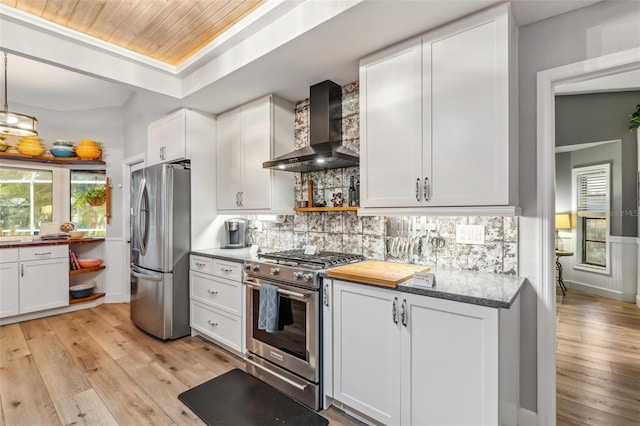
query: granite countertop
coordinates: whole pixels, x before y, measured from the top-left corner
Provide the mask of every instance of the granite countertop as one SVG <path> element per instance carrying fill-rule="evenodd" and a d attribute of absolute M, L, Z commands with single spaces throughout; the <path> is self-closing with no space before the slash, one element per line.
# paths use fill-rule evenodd
<path fill-rule="evenodd" d="M 191 254 L 198 255 L 206 257 L 210 257 L 235 262 L 243 262 L 246 260 L 257 260 L 257 257 L 250 254 L 250 249 L 248 246 L 247 248 L 235 249 L 213 248 L 193 250 L 192 249 Z"/>
<path fill-rule="evenodd" d="M 397 289 L 403 292 L 411 293 L 468 303 L 495 308 L 510 308 L 527 278 L 516 276 L 485 272 L 437 268 L 432 270 L 436 277 L 436 287 L 430 287 L 419 286 L 421 283 L 414 279 L 407 280 L 399 284 Z"/>
<path fill-rule="evenodd" d="M 8 239 L 0 240 L 0 249 L 5 248 L 17 248 L 38 246 L 59 245 L 66 245 L 78 243 L 87 243 L 97 241 L 104 241 L 104 237 L 89 237 L 78 239 L 72 239 L 68 238 L 47 240 L 43 240 L 37 237 L 15 237 L 15 239 Z"/>
<path fill-rule="evenodd" d="M 422 287 L 420 282 L 410 279 L 397 285 L 396 291 L 433 297 L 496 308 L 510 308 L 527 278 L 517 276 L 494 273 L 440 268 L 432 268 L 431 272 L 436 275 L 436 287 Z M 327 278 L 327 274 L 323 272 L 322 277 Z"/>

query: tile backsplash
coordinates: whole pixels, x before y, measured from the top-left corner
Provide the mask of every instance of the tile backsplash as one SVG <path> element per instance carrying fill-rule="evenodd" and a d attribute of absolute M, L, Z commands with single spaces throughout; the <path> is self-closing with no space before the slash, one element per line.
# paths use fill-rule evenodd
<path fill-rule="evenodd" d="M 262 230 L 252 229 L 251 235 L 254 243 L 270 249 L 283 249 L 300 248 L 307 244 L 319 246 L 320 250 L 357 253 L 372 259 L 401 261 L 457 269 L 465 269 L 510 274 L 517 274 L 518 257 L 518 217 L 457 216 L 392 217 L 374 216 L 359 217 L 355 212 L 344 212 L 298 212 L 294 215 L 284 217 L 284 221 L 262 222 Z M 307 183 L 310 178 L 314 183 L 314 201 L 324 201 L 331 207 L 339 192 L 346 201 L 351 176 L 359 182 L 359 167 L 354 167 L 306 173 L 295 173 L 295 200 L 308 200 Z M 359 85 L 356 81 L 343 87 L 343 144 L 359 153 Z M 308 146 L 309 99 L 297 103 L 295 114 L 295 149 Z M 456 225 L 485 225 L 484 244 L 456 244 Z M 411 238 L 396 238 L 398 223 L 408 224 L 412 221 L 425 226 L 416 226 L 414 232 L 404 231 L 403 237 L 410 234 Z M 431 243 L 437 235 L 445 242 L 441 248 Z M 246 216 L 250 221 L 250 227 L 256 228 L 258 216 Z"/>

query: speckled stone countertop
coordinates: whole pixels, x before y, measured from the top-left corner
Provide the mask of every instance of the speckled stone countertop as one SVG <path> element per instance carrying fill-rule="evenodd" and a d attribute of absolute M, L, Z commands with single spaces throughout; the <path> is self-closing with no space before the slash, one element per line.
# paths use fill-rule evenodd
<path fill-rule="evenodd" d="M 408 280 L 398 285 L 397 289 L 403 292 L 418 294 L 496 308 L 510 308 L 527 278 L 494 273 L 438 268 L 431 271 L 436 275 L 436 287 L 424 287 L 419 285 L 420 283 L 413 279 Z"/>
<path fill-rule="evenodd" d="M 206 257 L 210 257 L 240 263 L 246 260 L 257 260 L 257 257 L 251 255 L 249 246 L 248 248 L 234 249 L 215 248 L 192 250 L 190 254 L 198 255 Z"/>
<path fill-rule="evenodd" d="M 403 292 L 451 300 L 495 308 L 510 308 L 526 280 L 524 277 L 485 272 L 439 268 L 433 268 L 430 272 L 436 273 L 436 287 L 425 287 L 420 285 L 421 283 L 412 278 L 399 284 L 395 290 Z"/>

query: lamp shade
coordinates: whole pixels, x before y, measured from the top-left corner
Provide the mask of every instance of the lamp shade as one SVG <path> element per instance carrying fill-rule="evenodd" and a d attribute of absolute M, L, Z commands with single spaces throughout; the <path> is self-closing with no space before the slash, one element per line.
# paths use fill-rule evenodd
<path fill-rule="evenodd" d="M 566 213 L 562 214 L 556 214 L 555 217 L 555 228 L 558 229 L 570 229 L 571 227 L 571 222 L 570 215 Z"/>

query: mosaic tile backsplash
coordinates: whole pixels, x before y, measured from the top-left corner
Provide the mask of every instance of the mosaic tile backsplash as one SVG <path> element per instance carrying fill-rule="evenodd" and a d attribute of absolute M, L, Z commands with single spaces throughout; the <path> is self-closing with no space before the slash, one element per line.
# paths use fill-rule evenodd
<path fill-rule="evenodd" d="M 303 247 L 308 244 L 317 246 L 322 250 L 362 254 L 369 259 L 400 261 L 457 269 L 465 269 L 517 275 L 518 253 L 518 217 L 432 217 L 360 217 L 354 212 L 298 212 L 291 216 L 285 216 L 284 222 L 263 222 L 261 232 L 251 229 L 252 242 L 263 247 L 280 250 Z M 325 201 L 330 207 L 340 192 L 346 201 L 351 176 L 359 183 L 359 167 L 304 173 L 295 173 L 295 200 L 308 200 L 307 183 L 310 178 L 314 183 L 314 202 Z M 359 153 L 359 85 L 356 81 L 343 87 L 343 144 Z M 295 114 L 295 149 L 309 145 L 308 131 L 309 99 L 297 103 Z M 456 225 L 485 225 L 485 245 L 456 244 Z M 255 228 L 257 216 L 246 216 L 250 221 L 250 228 Z M 434 237 L 440 237 L 445 242 L 442 247 L 434 243 Z"/>

